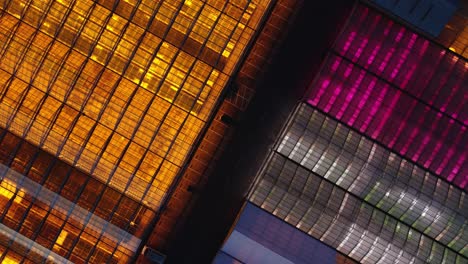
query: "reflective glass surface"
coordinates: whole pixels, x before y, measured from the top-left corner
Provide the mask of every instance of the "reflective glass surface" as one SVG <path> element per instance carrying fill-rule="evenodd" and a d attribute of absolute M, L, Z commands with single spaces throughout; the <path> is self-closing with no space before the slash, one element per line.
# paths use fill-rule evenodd
<path fill-rule="evenodd" d="M 55 254 L 75 262 L 126 262 L 139 245 L 126 247 L 125 239 L 135 236 L 137 242 L 163 200 L 214 107 L 234 68 L 254 33 L 269 3 L 267 0 L 195 1 L 186 0 L 154 1 L 123 0 L 119 1 L 95 0 L 21 1 L 1 0 L 0 5 L 0 118 L 3 172 L 2 176 L 2 222 L 9 230 L 0 244 L 11 249 L 2 251 L 1 259 L 13 259 L 18 262 L 36 259 L 21 258 L 34 248 L 44 248 L 42 259 L 52 259 Z M 16 240 L 10 235 L 16 232 L 27 240 Z M 113 239 L 113 231 L 121 235 Z M 11 180 L 8 175 L 18 175 Z M 35 192 L 34 187 L 45 192 Z M 53 231 L 45 232 L 45 226 Z"/>
<path fill-rule="evenodd" d="M 387 146 L 394 151 L 419 164 L 462 188 L 468 189 L 468 151 L 465 147 L 468 143 L 468 105 L 466 101 L 468 94 L 468 62 L 463 58 L 449 52 L 380 14 L 366 7 L 358 6 L 325 62 L 323 67 L 317 78 L 310 86 L 310 92 L 307 96 L 308 102 L 332 116 Z"/>
<path fill-rule="evenodd" d="M 348 126 L 303 103 L 296 110 L 259 175 L 249 200 L 269 212 L 355 259 L 364 263 L 393 263 L 397 260 L 405 263 L 448 262 L 452 263 L 468 261 L 467 245 L 468 241 L 466 230 L 468 197 L 464 191 L 452 185 L 409 160 L 405 159 L 361 134 Z"/>

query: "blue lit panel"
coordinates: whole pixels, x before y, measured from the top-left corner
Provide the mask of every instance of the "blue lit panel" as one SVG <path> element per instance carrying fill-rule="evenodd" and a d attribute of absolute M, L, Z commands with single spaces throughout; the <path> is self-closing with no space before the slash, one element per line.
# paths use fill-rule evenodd
<path fill-rule="evenodd" d="M 327 246 L 314 238 L 311 237 L 278 218 L 250 203 L 247 202 L 234 229 L 225 243 L 217 257 L 218 261 L 214 263 L 237 263 L 235 262 L 227 262 L 234 259 L 243 263 L 282 263 L 286 264 L 295 263 L 316 263 L 331 264 L 336 263 L 336 250 Z"/>
<path fill-rule="evenodd" d="M 438 36 L 444 27 L 456 11 L 459 1 L 447 0 L 375 0 L 371 1 L 409 23 L 433 36 Z"/>

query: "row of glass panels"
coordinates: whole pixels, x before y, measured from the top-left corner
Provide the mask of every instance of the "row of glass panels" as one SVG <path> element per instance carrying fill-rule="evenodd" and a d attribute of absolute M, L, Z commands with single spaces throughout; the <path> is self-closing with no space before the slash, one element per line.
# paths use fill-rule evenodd
<path fill-rule="evenodd" d="M 292 118 L 264 169 L 261 173 L 250 199 L 254 203 L 308 233 L 358 260 L 368 263 L 380 262 L 385 263 L 400 257 L 407 261 L 416 260 L 423 262 L 429 259 L 436 262 L 445 258 L 466 262 L 468 238 L 466 231 L 468 206 L 468 199 L 465 192 L 368 139 L 357 132 L 305 104 L 301 104 Z M 346 227 L 353 243 L 338 243 L 345 239 Z M 360 215 L 367 215 L 366 221 L 358 222 Z M 406 244 L 396 243 L 399 234 Z M 378 227 L 370 230 L 369 222 Z M 371 250 L 373 244 L 376 248 Z"/>
<path fill-rule="evenodd" d="M 311 83 L 307 97 L 309 103 L 386 145 L 395 151 L 463 188 L 468 186 L 468 166 L 465 146 L 468 144 L 467 121 L 468 106 L 464 99 L 468 94 L 468 62 L 462 58 L 445 50 L 402 26 L 371 10 L 358 7 L 363 13 L 355 12 L 327 58 L 321 71 L 315 81 Z M 367 27 L 361 26 L 368 24 L 373 26 Z"/>
<path fill-rule="evenodd" d="M 0 126 L 8 131 L 1 134 L 0 141 L 10 132 L 34 145 L 30 153 L 22 153 L 23 142 L 3 160 L 9 160 L 6 166 L 16 169 L 25 167 L 24 176 L 38 184 L 53 182 L 58 178 L 53 172 L 55 161 L 48 164 L 38 162 L 39 152 L 43 150 L 98 180 L 86 180 L 86 189 L 94 189 L 97 193 L 75 193 L 76 197 L 66 197 L 72 204 L 71 215 L 97 215 L 106 221 L 117 220 L 116 213 L 126 206 L 122 197 L 129 198 L 137 203 L 123 219 L 136 219 L 146 210 L 156 211 L 161 203 L 213 108 L 271 1 L 266 0 L 252 1 L 183 1 L 179 0 L 163 1 L 93 1 L 89 0 L 31 1 L 0 0 Z M 25 238 L 17 241 L 11 238 L 8 231 L 0 242 L 2 250 L 0 258 L 18 262 L 30 261 L 27 251 L 38 252 L 44 248 L 65 258 L 80 262 L 127 262 L 138 246 L 133 245 L 129 248 L 113 240 L 111 233 L 98 234 L 89 222 L 76 223 L 68 213 L 54 208 L 66 202 L 43 204 L 18 181 L 5 182 L 2 191 L 7 194 L 1 197 L 4 225 Z M 135 232 L 135 222 L 119 223 L 120 227 L 140 238 L 150 221 L 145 218 Z M 95 209 L 104 200 L 114 196 L 116 201 L 104 210 Z M 95 201 L 82 211 L 77 205 L 81 200 Z M 66 187 L 73 177 L 66 173 L 62 182 Z M 55 201 L 66 201 L 59 194 Z M 107 210 L 111 212 L 107 217 L 100 214 Z M 23 244 L 32 242 L 26 251 Z M 53 233 L 42 233 L 46 229 L 52 229 Z"/>
<path fill-rule="evenodd" d="M 273 153 L 264 172 L 260 174 L 256 186 L 249 199 L 253 203 L 310 235 L 335 248 L 339 251 L 362 263 L 466 263 L 467 259 L 454 251 L 380 210 L 367 203 L 323 178 L 311 173 L 307 176 L 307 188 L 313 195 L 308 196 L 299 192 L 295 192 L 286 186 L 277 183 L 283 178 L 282 174 L 275 174 L 268 171 L 269 166 L 301 167 L 279 154 Z M 298 174 L 293 177 L 304 177 L 304 173 L 298 169 Z"/>

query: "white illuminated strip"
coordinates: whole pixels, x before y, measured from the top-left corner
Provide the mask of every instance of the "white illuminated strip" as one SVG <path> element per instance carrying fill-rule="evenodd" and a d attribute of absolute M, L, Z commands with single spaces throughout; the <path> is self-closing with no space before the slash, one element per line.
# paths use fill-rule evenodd
<path fill-rule="evenodd" d="M 325 240 L 329 237 L 333 237 L 333 232 L 334 232 L 338 231 L 341 227 L 338 221 L 332 221 L 329 228 L 326 231 L 320 239 L 322 241 L 327 241 Z M 349 194 L 347 192 L 344 196 L 344 197 L 337 215 L 340 216 L 344 214 L 344 210 L 345 208 L 348 204 L 347 202 L 349 198 Z M 349 238 L 349 235 L 348 235 L 342 243 L 343 243 Z M 299 225 L 298 228 L 300 227 Z"/>
<path fill-rule="evenodd" d="M 287 141 L 288 141 L 289 137 L 290 136 L 286 135 L 285 136 L 283 140 L 280 145 L 279 144 L 278 151 L 279 151 L 283 150 L 284 146 L 285 146 Z"/>
<path fill-rule="evenodd" d="M 415 258 L 411 253 L 404 250 L 400 247 L 393 244 L 368 231 L 356 225 L 350 226 L 346 235 L 346 239 L 336 248 L 339 250 L 343 250 L 343 248 L 349 240 L 358 241 L 357 245 L 355 245 L 349 254 L 349 256 L 359 259 L 364 263 L 388 263 L 392 262 L 397 263 L 422 263 L 422 261 Z M 383 250 L 384 245 L 389 245 Z"/>
<path fill-rule="evenodd" d="M 17 244 L 19 244 L 31 252 L 38 254 L 47 258 L 47 263 L 59 263 L 70 264 L 74 263 L 70 261 L 55 253 L 39 244 L 28 238 L 18 233 L 14 230 L 0 223 L 0 233 L 4 236 L 8 237 L 10 241 L 12 241 Z"/>
<path fill-rule="evenodd" d="M 90 229 L 96 232 L 96 236 L 102 235 L 116 242 L 121 246 L 135 253 L 140 244 L 141 240 L 122 229 L 95 215 L 87 210 L 55 193 L 17 172 L 2 164 L 0 164 L 0 179 L 6 179 L 13 184 L 23 192 L 36 198 L 48 206 L 73 219 Z"/>
<path fill-rule="evenodd" d="M 348 255 L 364 263 L 398 263 L 422 263 L 426 256 L 420 252 L 427 252 L 436 259 L 442 259 L 445 252 L 439 252 L 430 244 L 424 243 L 418 246 L 419 239 L 416 240 L 407 238 L 414 236 L 421 237 L 422 235 L 418 231 L 395 220 L 390 220 L 393 224 L 386 225 L 383 217 L 384 213 L 372 211 L 373 209 L 365 209 L 362 205 L 356 204 L 357 198 L 345 195 L 343 202 L 337 211 L 328 204 L 324 209 L 314 201 L 312 207 L 319 206 L 322 211 L 336 215 L 331 223 L 322 219 L 315 223 L 312 229 L 323 227 L 328 227 L 327 231 L 320 239 Z M 345 212 L 345 208 L 354 206 L 362 209 L 357 211 L 351 214 Z M 337 228 L 341 228 L 346 226 L 346 228 L 336 232 Z M 350 223 L 348 219 L 354 219 L 355 223 Z M 394 234 L 389 237 L 390 232 Z"/>

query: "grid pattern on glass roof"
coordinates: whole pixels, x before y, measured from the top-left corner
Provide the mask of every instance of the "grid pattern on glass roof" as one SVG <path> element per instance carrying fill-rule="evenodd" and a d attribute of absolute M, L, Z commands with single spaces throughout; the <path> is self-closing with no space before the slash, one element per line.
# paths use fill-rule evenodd
<path fill-rule="evenodd" d="M 366 263 L 392 263 L 396 258 L 408 263 L 413 260 L 423 263 L 428 259 L 438 262 L 445 258 L 446 261 L 467 261 L 467 253 L 468 236 L 466 232 L 467 203 L 468 199 L 465 192 L 379 145 L 355 131 L 305 104 L 301 104 L 290 121 L 259 177 L 249 200 L 280 218 L 357 260 Z"/>
<path fill-rule="evenodd" d="M 449 52 L 380 14 L 366 7 L 358 6 L 325 62 L 323 67 L 317 78 L 310 86 L 307 102 L 343 122 L 387 146 L 394 151 L 419 164 L 462 188 L 468 188 L 468 170 L 467 153 L 468 137 L 467 129 L 468 119 L 468 62 L 457 55 Z"/>
<path fill-rule="evenodd" d="M 0 219 L 4 225 L 30 241 L 39 248 L 44 248 L 74 262 L 112 263 L 128 261 L 138 246 L 128 247 L 109 238 L 110 234 L 95 232 L 90 221 L 76 222 L 73 217 L 54 207 L 71 202 L 76 207 L 74 212 L 85 219 L 105 219 L 104 225 L 113 225 L 140 239 L 159 207 L 213 110 L 235 67 L 240 60 L 270 2 L 266 0 L 195 1 L 187 0 L 122 0 L 118 1 L 96 0 L 23 1 L 3 0 L 0 4 L 0 143 L 0 161 L 6 166 L 58 195 L 60 203 L 44 203 L 18 182 L 7 182 L 0 184 Z M 24 247 L 7 237 L 0 240 L 0 262 L 5 259 L 20 262 L 37 261 L 40 257 L 31 259 Z"/>

